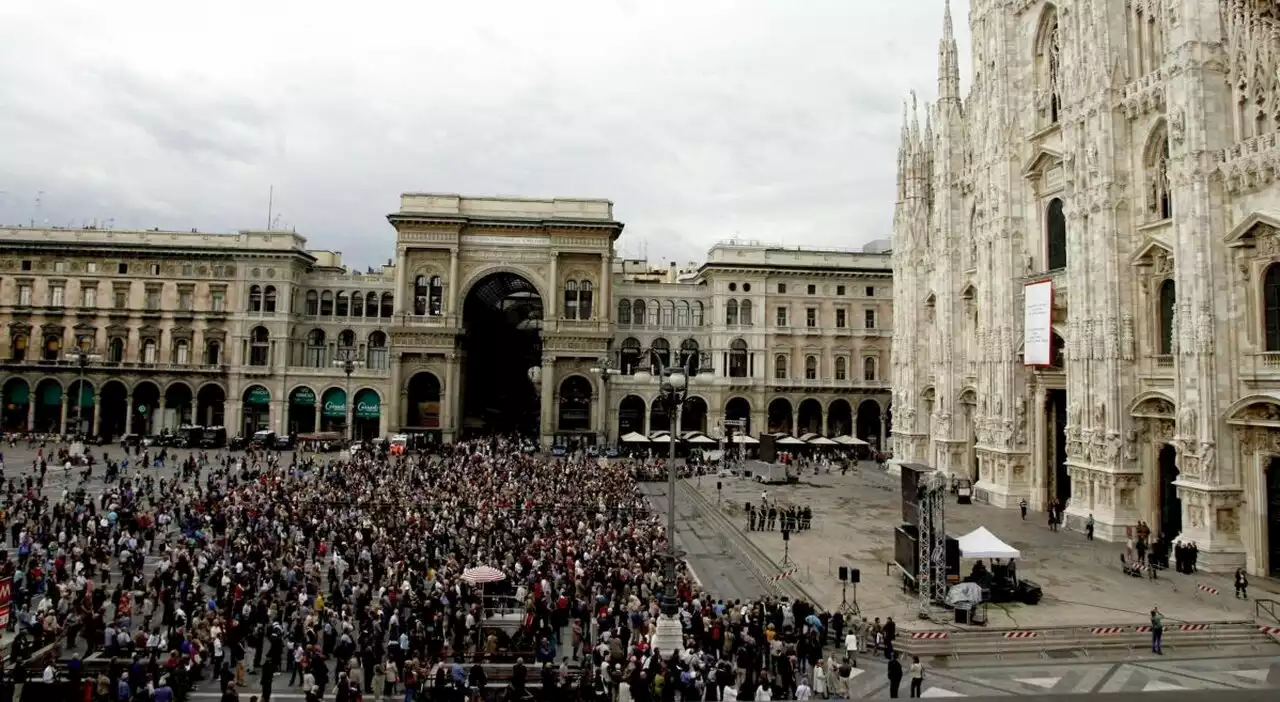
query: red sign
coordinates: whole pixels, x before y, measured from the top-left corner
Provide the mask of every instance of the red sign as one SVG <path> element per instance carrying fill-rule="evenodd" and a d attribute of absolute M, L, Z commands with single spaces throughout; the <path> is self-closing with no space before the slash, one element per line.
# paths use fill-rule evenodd
<path fill-rule="evenodd" d="M 0 579 L 0 629 L 7 628 L 9 622 L 11 594 L 12 577 Z"/>

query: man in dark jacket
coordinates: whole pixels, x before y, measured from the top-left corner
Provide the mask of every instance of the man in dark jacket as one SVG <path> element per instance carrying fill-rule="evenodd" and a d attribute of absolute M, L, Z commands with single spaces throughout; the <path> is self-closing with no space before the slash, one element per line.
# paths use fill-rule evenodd
<path fill-rule="evenodd" d="M 890 657 L 887 668 L 887 672 L 890 689 L 890 698 L 899 698 L 899 689 L 903 674 L 903 669 L 896 653 L 892 653 Z"/>

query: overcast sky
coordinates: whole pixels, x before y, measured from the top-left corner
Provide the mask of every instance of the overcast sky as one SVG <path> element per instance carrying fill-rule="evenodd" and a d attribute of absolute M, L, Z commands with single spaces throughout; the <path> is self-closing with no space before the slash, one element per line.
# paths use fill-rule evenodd
<path fill-rule="evenodd" d="M 0 2 L 0 192 L 0 223 L 43 222 L 60 227 L 114 219 L 114 226 L 231 231 L 267 225 L 269 188 L 274 185 L 278 223 L 307 235 L 311 247 L 341 250 L 354 264 L 374 264 L 392 254 L 394 233 L 385 219 L 404 190 L 484 195 L 605 197 L 616 202 L 615 215 L 627 225 L 618 250 L 653 259 L 696 260 L 717 240 L 738 237 L 786 244 L 852 247 L 889 235 L 902 100 L 915 88 L 925 100 L 934 96 L 943 0 L 514 0 L 325 2 L 280 0 L 196 3 L 167 0 Z M 959 0 L 954 10 L 966 69 L 967 2 Z"/>

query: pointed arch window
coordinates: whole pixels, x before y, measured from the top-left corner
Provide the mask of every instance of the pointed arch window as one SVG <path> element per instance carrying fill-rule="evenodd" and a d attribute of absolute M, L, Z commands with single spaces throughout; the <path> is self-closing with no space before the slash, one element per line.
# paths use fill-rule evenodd
<path fill-rule="evenodd" d="M 1174 279 L 1166 279 L 1160 285 L 1158 298 L 1159 302 L 1158 318 L 1159 326 L 1159 337 L 1157 347 L 1157 353 L 1161 355 L 1169 355 L 1173 354 L 1174 334 L 1174 322 L 1176 306 L 1176 285 Z"/>
<path fill-rule="evenodd" d="M 742 326 L 752 326 L 753 323 L 752 304 L 750 300 L 742 300 L 739 306 L 739 321 Z"/>
<path fill-rule="evenodd" d="M 1036 106 L 1042 125 L 1056 124 L 1060 121 L 1062 80 L 1061 73 L 1061 42 L 1058 19 L 1056 9 L 1050 6 L 1044 10 L 1035 41 Z"/>
<path fill-rule="evenodd" d="M 1265 321 L 1265 351 L 1270 352 L 1280 352 L 1280 264 L 1274 263 L 1268 266 L 1263 277 L 1263 290 Z"/>
<path fill-rule="evenodd" d="M 873 381 L 877 380 L 877 359 L 874 357 L 866 357 L 864 360 L 864 381 Z"/>
<path fill-rule="evenodd" d="M 728 357 L 728 362 L 729 377 L 744 378 L 748 376 L 749 364 L 749 358 L 748 347 L 745 341 L 740 338 L 731 342 Z"/>
<path fill-rule="evenodd" d="M 264 289 L 263 298 L 263 311 L 267 313 L 274 313 L 277 309 L 277 289 L 273 286 L 269 285 Z"/>
<path fill-rule="evenodd" d="M 1063 201 L 1058 198 L 1053 198 L 1046 209 L 1046 229 L 1048 270 L 1057 270 L 1066 268 L 1068 264 L 1067 245 L 1067 233 Z"/>
<path fill-rule="evenodd" d="M 817 356 L 806 356 L 805 363 L 805 380 L 816 380 L 818 373 L 818 363 Z"/>
<path fill-rule="evenodd" d="M 618 304 L 618 318 L 617 323 L 627 325 L 631 324 L 631 320 L 632 306 L 630 301 L 626 299 L 621 299 Z"/>
<path fill-rule="evenodd" d="M 726 302 L 726 313 L 725 322 L 727 326 L 737 326 L 739 317 L 738 304 L 737 300 L 731 299 Z"/>
<path fill-rule="evenodd" d="M 1146 207 L 1150 218 L 1156 220 L 1172 218 L 1172 200 L 1169 177 L 1169 142 L 1166 128 L 1162 123 L 1153 134 L 1149 143 L 1145 161 L 1145 170 L 1148 182 Z"/>
<path fill-rule="evenodd" d="M 787 357 L 782 354 L 777 354 L 774 359 L 774 374 L 775 378 L 780 380 L 788 378 L 788 368 Z"/>
<path fill-rule="evenodd" d="M 843 381 L 847 379 L 847 365 L 848 363 L 846 358 L 841 356 L 835 359 L 835 379 L 839 381 Z"/>
<path fill-rule="evenodd" d="M 262 311 L 263 296 L 261 287 L 257 285 L 252 285 L 249 290 L 249 312 L 258 312 Z"/>

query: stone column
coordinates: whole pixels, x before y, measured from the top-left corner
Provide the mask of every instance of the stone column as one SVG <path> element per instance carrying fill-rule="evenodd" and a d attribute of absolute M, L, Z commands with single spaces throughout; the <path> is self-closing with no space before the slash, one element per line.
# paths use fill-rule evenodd
<path fill-rule="evenodd" d="M 133 399 L 131 390 L 128 390 L 126 396 L 126 401 L 125 422 L 124 433 L 127 434 L 132 432 L 132 419 L 134 411 Z"/>
<path fill-rule="evenodd" d="M 886 444 L 887 436 L 887 414 L 881 413 L 879 417 L 880 426 L 878 451 L 883 452 L 887 452 Z"/>
<path fill-rule="evenodd" d="M 95 393 L 93 397 L 93 413 L 91 433 L 92 436 L 98 436 L 100 431 L 100 424 L 101 410 L 100 403 L 101 399 L 99 393 Z"/>
<path fill-rule="evenodd" d="M 444 377 L 442 382 L 443 386 L 441 416 L 440 420 L 442 431 L 452 433 L 460 423 L 456 420 L 457 412 L 457 406 L 459 399 L 455 395 L 456 383 L 454 382 L 455 368 L 458 364 L 458 355 L 454 352 L 445 354 L 445 370 Z"/>
<path fill-rule="evenodd" d="M 270 429 L 278 434 L 283 433 L 281 429 L 282 419 L 284 412 L 284 401 L 274 399 L 269 402 L 269 425 Z"/>
<path fill-rule="evenodd" d="M 600 283 L 596 307 L 598 311 L 596 316 L 598 320 L 606 324 L 610 321 L 613 304 L 611 289 L 611 254 L 607 252 L 602 255 L 600 278 Z"/>
<path fill-rule="evenodd" d="M 241 436 L 244 430 L 243 419 L 243 399 L 227 400 L 226 415 L 226 427 L 230 436 Z"/>
<path fill-rule="evenodd" d="M 407 251 L 403 248 L 397 246 L 395 268 L 395 289 L 393 293 L 393 309 L 395 318 L 399 319 L 405 310 L 404 301 L 407 296 L 403 294 L 405 289 L 406 283 Z"/>
<path fill-rule="evenodd" d="M 320 393 L 315 396 L 317 398 L 313 408 L 314 430 L 317 432 L 321 431 L 322 413 L 322 404 L 320 400 Z"/>
<path fill-rule="evenodd" d="M 559 283 L 558 268 L 558 261 L 559 251 L 552 250 L 550 254 L 550 273 L 547 285 L 547 293 L 550 298 L 548 308 L 550 313 L 546 316 L 548 320 L 558 320 L 560 313 L 560 304 L 561 292 Z"/>
<path fill-rule="evenodd" d="M 598 435 L 598 443 L 603 446 L 608 443 L 610 416 L 608 385 L 610 377 L 604 373 L 600 373 L 598 391 L 592 399 L 592 409 L 595 414 L 595 430 Z M 604 358 L 599 361 L 603 366 Z"/>
<path fill-rule="evenodd" d="M 651 425 L 652 408 L 650 403 L 646 402 L 643 420 L 643 432 L 646 437 L 652 432 Z"/>
<path fill-rule="evenodd" d="M 64 392 L 63 396 L 63 400 L 60 406 L 60 421 L 58 434 L 67 434 L 67 423 L 69 404 L 69 398 Z"/>
<path fill-rule="evenodd" d="M 390 365 L 390 379 L 389 384 L 390 390 L 387 394 L 387 405 L 383 410 L 382 415 L 390 417 L 387 429 L 388 431 L 397 430 L 405 425 L 405 419 L 402 413 L 403 402 L 401 401 L 403 384 L 401 359 L 398 352 L 393 350 Z"/>
<path fill-rule="evenodd" d="M 455 316 L 460 315 L 458 295 L 461 281 L 458 279 L 459 259 L 458 248 L 455 246 L 450 248 L 450 262 L 448 288 L 448 313 Z"/>
<path fill-rule="evenodd" d="M 463 399 L 461 395 L 461 367 L 463 363 L 459 354 L 452 354 L 454 362 L 448 371 L 446 380 L 450 415 L 449 423 L 445 429 L 450 437 L 455 437 L 461 434 L 464 417 Z"/>
<path fill-rule="evenodd" d="M 149 433 L 156 434 L 165 427 L 157 426 L 157 424 L 163 425 L 163 419 L 166 408 L 166 404 L 164 395 L 162 390 L 157 409 L 151 420 L 151 424 Z"/>
<path fill-rule="evenodd" d="M 1047 507 L 1048 464 L 1047 427 L 1048 420 L 1046 414 L 1047 391 L 1042 385 L 1036 385 L 1029 417 L 1032 422 L 1033 436 L 1031 448 L 1031 457 L 1032 473 L 1030 494 L 1028 500 L 1030 509 L 1043 512 Z"/>
<path fill-rule="evenodd" d="M 555 357 L 551 355 L 543 356 L 541 376 L 541 412 L 542 442 L 544 447 L 551 447 L 554 436 L 555 419 L 553 414 L 554 410 L 554 396 L 556 387 L 555 376 Z"/>

